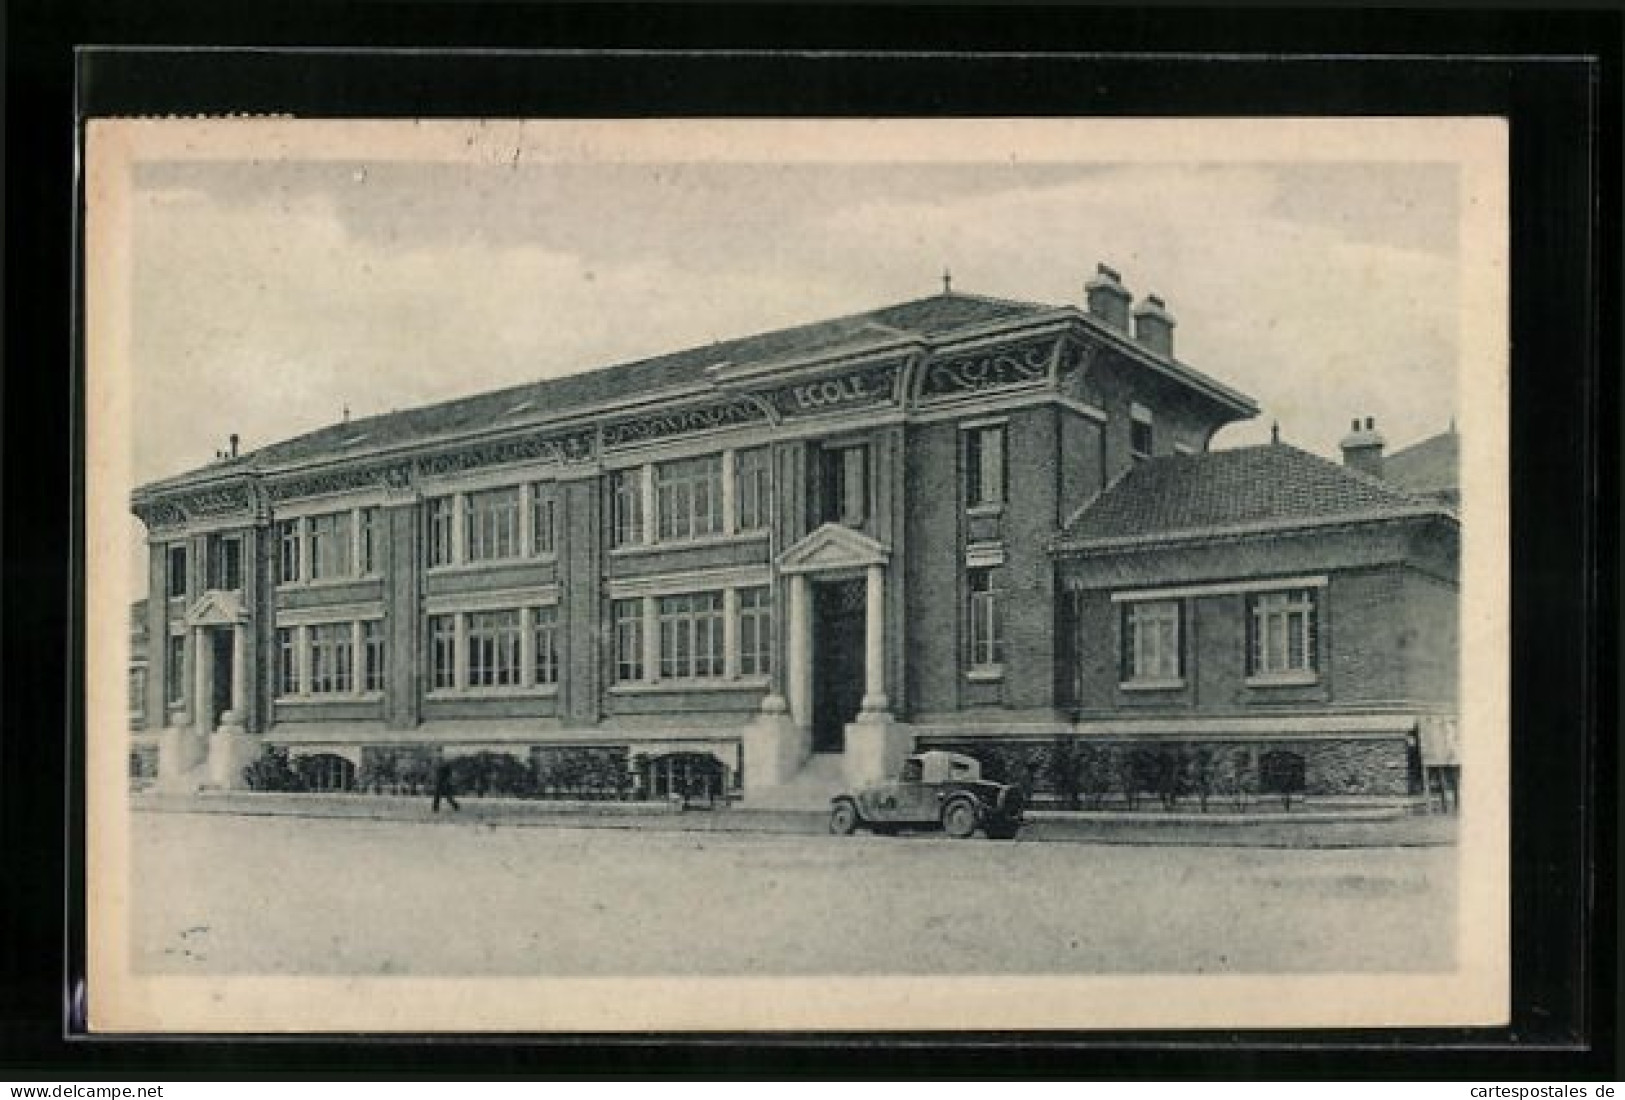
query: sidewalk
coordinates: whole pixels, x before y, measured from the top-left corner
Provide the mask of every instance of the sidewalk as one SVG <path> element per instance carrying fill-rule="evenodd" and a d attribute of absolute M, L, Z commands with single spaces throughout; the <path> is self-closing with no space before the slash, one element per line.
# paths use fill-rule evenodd
<path fill-rule="evenodd" d="M 556 802 L 503 798 L 460 797 L 461 810 L 433 813 L 429 796 L 201 792 L 195 795 L 142 792 L 131 795 L 135 811 L 349 819 L 434 824 L 776 834 L 827 835 L 827 815 L 822 811 L 744 809 L 680 810 L 663 803 Z M 1225 813 L 1165 812 L 1155 808 L 1131 813 L 1033 810 L 1019 837 L 1024 841 L 1133 845 L 1314 848 L 1339 848 L 1454 845 L 1458 822 L 1454 816 L 1406 813 L 1391 809 L 1328 810 L 1311 807 L 1287 812 Z"/>

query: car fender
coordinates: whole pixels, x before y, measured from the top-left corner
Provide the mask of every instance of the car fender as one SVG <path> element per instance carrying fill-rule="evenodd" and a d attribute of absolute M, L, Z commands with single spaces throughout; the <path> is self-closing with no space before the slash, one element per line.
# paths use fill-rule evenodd
<path fill-rule="evenodd" d="M 865 815 L 859 799 L 855 796 L 850 794 L 842 794 L 832 798 L 829 807 L 831 812 L 841 804 L 851 805 L 858 821 L 865 822 L 869 820 Z"/>

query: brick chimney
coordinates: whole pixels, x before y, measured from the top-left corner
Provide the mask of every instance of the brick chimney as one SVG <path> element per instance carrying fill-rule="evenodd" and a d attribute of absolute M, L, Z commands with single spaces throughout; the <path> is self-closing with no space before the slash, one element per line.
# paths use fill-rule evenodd
<path fill-rule="evenodd" d="M 1374 418 L 1368 416 L 1363 422 L 1358 418 L 1352 419 L 1350 433 L 1340 443 L 1345 466 L 1378 478 L 1383 477 L 1383 451 L 1386 440 L 1375 427 Z"/>
<path fill-rule="evenodd" d="M 1123 286 L 1119 272 L 1101 262 L 1097 267 L 1097 274 L 1086 283 L 1085 288 L 1089 314 L 1111 327 L 1125 333 L 1129 332 L 1129 309 L 1132 297 L 1129 291 Z"/>
<path fill-rule="evenodd" d="M 1133 311 L 1135 339 L 1149 349 L 1167 358 L 1173 358 L 1173 330 L 1176 323 L 1162 298 L 1154 294 L 1148 294 Z"/>

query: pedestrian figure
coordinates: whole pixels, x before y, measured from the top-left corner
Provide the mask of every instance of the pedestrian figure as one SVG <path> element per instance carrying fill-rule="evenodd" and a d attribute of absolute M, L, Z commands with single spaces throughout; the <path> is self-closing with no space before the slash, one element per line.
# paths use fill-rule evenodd
<path fill-rule="evenodd" d="M 460 807 L 454 795 L 451 764 L 443 758 L 437 762 L 435 772 L 432 811 L 438 813 L 442 799 L 446 800 L 453 811 L 459 811 Z"/>

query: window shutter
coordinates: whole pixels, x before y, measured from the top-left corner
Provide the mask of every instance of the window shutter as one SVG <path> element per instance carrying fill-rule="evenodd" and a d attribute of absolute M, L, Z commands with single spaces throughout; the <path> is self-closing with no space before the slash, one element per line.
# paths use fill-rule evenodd
<path fill-rule="evenodd" d="M 1182 679 L 1186 676 L 1186 654 L 1187 644 L 1186 640 L 1187 618 L 1187 600 L 1181 599 L 1176 604 L 1177 609 L 1175 638 L 1176 658 L 1175 664 L 1177 676 Z"/>
<path fill-rule="evenodd" d="M 1308 598 L 1308 618 L 1306 634 L 1306 668 L 1311 671 L 1318 671 L 1320 666 L 1319 653 L 1319 623 L 1321 607 L 1321 590 L 1317 588 L 1309 588 L 1306 593 Z"/>
<path fill-rule="evenodd" d="M 1257 627 L 1256 604 L 1256 596 L 1249 595 L 1244 598 L 1244 617 L 1246 656 L 1245 654 L 1246 675 L 1256 675 L 1261 665 L 1259 650 L 1260 639 Z"/>
<path fill-rule="evenodd" d="M 1119 682 L 1127 682 L 1133 677 L 1133 643 L 1130 613 L 1132 603 L 1120 604 L 1119 621 Z"/>

